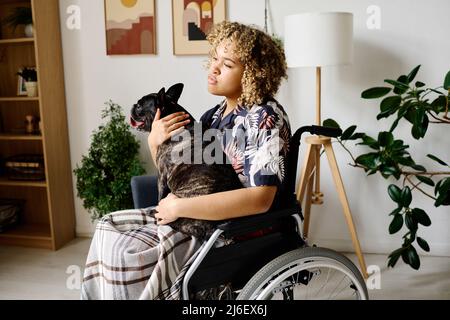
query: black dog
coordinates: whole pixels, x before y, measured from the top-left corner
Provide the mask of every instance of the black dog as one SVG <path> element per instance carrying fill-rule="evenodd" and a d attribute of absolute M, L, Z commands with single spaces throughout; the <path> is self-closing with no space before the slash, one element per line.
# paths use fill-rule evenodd
<path fill-rule="evenodd" d="M 192 197 L 242 188 L 243 186 L 233 168 L 226 160 L 226 156 L 221 151 L 222 163 L 207 164 L 202 160 L 202 164 L 194 164 L 194 145 L 199 146 L 199 141 L 194 142 L 194 118 L 189 114 L 191 121 L 185 128 L 190 133 L 190 139 L 178 141 L 169 139 L 159 146 L 156 156 L 157 169 L 159 173 L 158 180 L 159 200 L 171 193 L 181 198 Z M 158 94 L 154 93 L 144 96 L 133 107 L 131 111 L 131 125 L 138 130 L 150 132 L 158 107 L 162 118 L 170 114 L 182 111 L 188 113 L 184 108 L 177 103 L 183 89 L 184 85 L 179 83 L 172 86 L 166 93 L 163 87 Z M 181 218 L 169 224 L 176 230 L 194 236 L 202 240 L 211 235 L 215 228 L 217 222 L 193 219 Z M 184 152 L 188 151 L 191 156 L 190 163 L 185 163 L 173 160 L 173 150 Z M 201 140 L 202 150 L 195 150 L 203 153 L 203 149 L 208 143 Z M 202 138 L 204 130 L 209 128 L 204 127 L 202 131 Z"/>

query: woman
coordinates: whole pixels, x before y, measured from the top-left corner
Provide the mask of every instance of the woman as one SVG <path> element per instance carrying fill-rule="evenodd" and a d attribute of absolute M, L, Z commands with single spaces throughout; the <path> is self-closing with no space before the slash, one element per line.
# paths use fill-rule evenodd
<path fill-rule="evenodd" d="M 148 215 L 149 209 L 120 211 L 106 216 L 98 223 L 87 261 L 82 291 L 82 299 L 179 299 L 183 276 L 193 260 L 201 243 L 196 239 L 173 230 L 167 224 L 181 217 L 209 220 L 221 220 L 263 213 L 279 205 L 277 195 L 283 191 L 284 167 L 289 146 L 290 130 L 288 118 L 282 107 L 273 99 L 283 78 L 287 77 L 284 50 L 266 34 L 254 28 L 237 23 L 224 22 L 215 26 L 208 36 L 208 40 L 212 45 L 208 67 L 208 90 L 211 94 L 224 97 L 222 103 L 207 111 L 201 118 L 202 123 L 220 131 L 219 139 L 223 148 L 245 188 L 190 198 L 178 198 L 172 194 L 161 200 L 156 208 L 158 212 L 154 218 Z M 182 114 L 176 114 L 160 119 L 158 112 L 147 140 L 154 160 L 159 145 L 179 132 L 189 120 Z"/>

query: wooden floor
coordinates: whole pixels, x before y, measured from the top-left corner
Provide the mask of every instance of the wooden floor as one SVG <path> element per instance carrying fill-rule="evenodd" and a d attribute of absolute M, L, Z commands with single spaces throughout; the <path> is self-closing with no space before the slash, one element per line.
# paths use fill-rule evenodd
<path fill-rule="evenodd" d="M 48 299 L 52 300 L 61 299 L 79 299 L 79 289 L 83 268 L 91 240 L 87 238 L 78 238 L 63 248 L 55 252 L 39 249 L 0 246 L 0 299 Z M 378 265 L 381 270 L 381 289 L 369 290 L 370 299 L 450 299 L 450 257 L 421 257 L 422 265 L 420 271 L 415 271 L 401 262 L 393 269 L 386 269 L 387 256 L 366 254 L 365 258 L 368 265 Z M 356 263 L 356 257 L 350 253 L 348 257 Z"/>

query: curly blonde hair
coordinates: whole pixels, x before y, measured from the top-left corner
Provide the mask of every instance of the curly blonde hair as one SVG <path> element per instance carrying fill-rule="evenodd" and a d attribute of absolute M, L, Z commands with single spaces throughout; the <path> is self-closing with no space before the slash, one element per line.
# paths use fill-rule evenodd
<path fill-rule="evenodd" d="M 206 38 L 212 46 L 210 53 L 210 57 L 207 67 L 209 67 L 211 62 L 211 58 L 219 45 L 222 41 L 229 40 L 233 41 L 235 45 L 235 53 L 244 67 L 242 81 L 242 93 L 237 102 L 242 106 L 250 106 L 263 103 L 266 99 L 274 96 L 277 92 L 283 78 L 287 79 L 287 65 L 284 50 L 280 44 L 275 41 L 268 35 L 255 27 L 252 27 L 235 22 L 224 21 L 214 26 Z"/>

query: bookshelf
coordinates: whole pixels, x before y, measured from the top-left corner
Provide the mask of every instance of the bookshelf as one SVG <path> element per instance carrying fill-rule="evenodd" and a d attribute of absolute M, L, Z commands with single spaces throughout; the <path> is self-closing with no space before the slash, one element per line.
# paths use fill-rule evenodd
<path fill-rule="evenodd" d="M 0 22 L 15 7 L 26 6 L 32 8 L 34 34 L 32 38 L 25 38 L 22 25 L 14 31 L 8 26 L 0 24 L 0 156 L 3 162 L 13 156 L 24 154 L 38 154 L 44 156 L 45 180 L 11 180 L 3 163 L 0 178 L 0 198 L 25 199 L 25 204 L 20 216 L 20 221 L 18 225 L 0 233 L 0 245 L 15 245 L 44 248 L 57 250 L 75 237 L 75 217 L 67 121 L 59 14 L 59 0 L 0 0 Z M 17 71 L 24 67 L 35 67 L 38 75 L 38 97 L 19 96 Z M 33 135 L 25 132 L 25 118 L 29 114 L 41 121 L 40 131 L 38 125 Z"/>

